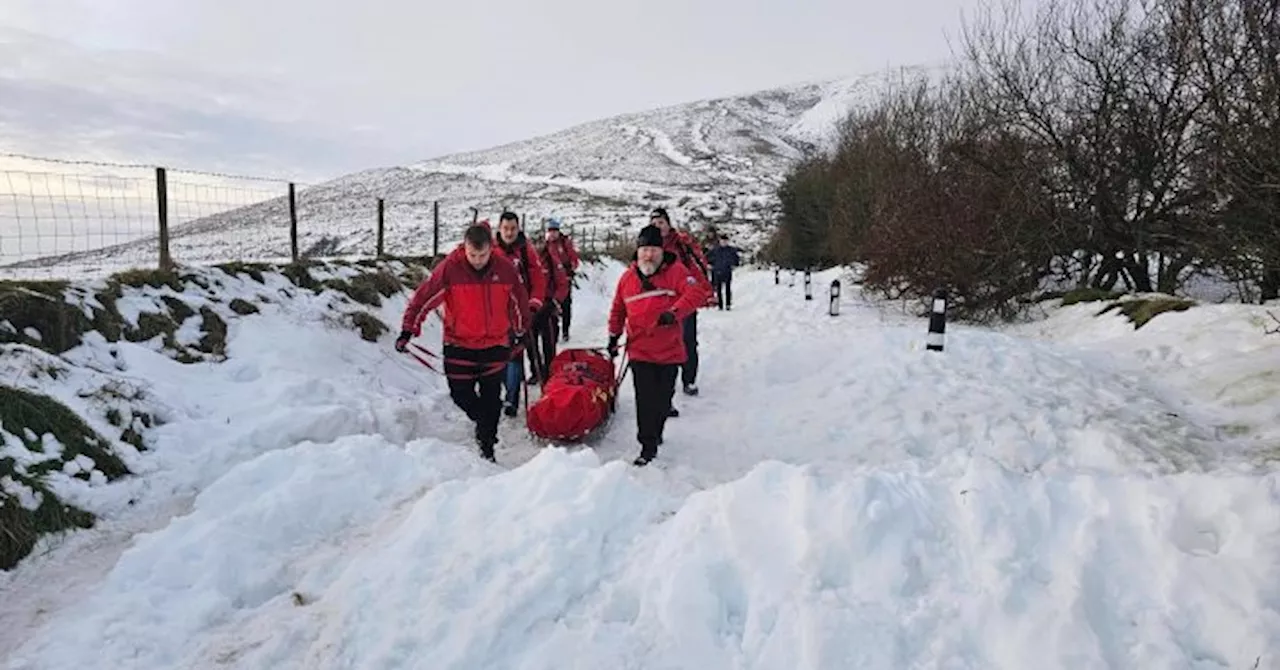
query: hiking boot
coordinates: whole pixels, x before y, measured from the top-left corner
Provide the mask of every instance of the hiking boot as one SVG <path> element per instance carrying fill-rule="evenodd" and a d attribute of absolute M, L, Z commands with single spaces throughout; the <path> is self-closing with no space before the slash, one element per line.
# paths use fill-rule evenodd
<path fill-rule="evenodd" d="M 684 384 L 683 389 L 684 394 L 691 396 L 697 396 L 699 392 L 697 385 L 692 383 Z"/>
<path fill-rule="evenodd" d="M 509 417 L 516 417 L 518 412 L 518 407 L 514 404 L 505 404 L 503 410 L 505 415 Z"/>
<path fill-rule="evenodd" d="M 670 418 L 679 417 L 680 415 L 679 410 L 673 406 L 669 409 L 668 416 Z"/>
<path fill-rule="evenodd" d="M 642 444 L 641 452 L 639 456 L 633 461 L 633 465 L 640 466 L 644 466 L 653 460 L 657 455 L 657 444 Z"/>

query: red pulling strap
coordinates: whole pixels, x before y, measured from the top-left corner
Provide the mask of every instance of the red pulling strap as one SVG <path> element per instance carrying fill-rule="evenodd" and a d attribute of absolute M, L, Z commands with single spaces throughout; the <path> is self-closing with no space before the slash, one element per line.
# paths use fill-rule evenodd
<path fill-rule="evenodd" d="M 474 362 L 460 359 L 443 359 L 437 354 L 410 341 L 406 347 L 406 353 L 430 370 L 449 379 L 472 380 L 501 372 L 509 362 L 523 355 L 524 349 L 522 344 L 513 348 L 511 357 L 506 361 L 499 361 L 480 368 L 482 372 L 476 373 L 457 373 L 451 374 L 443 372 L 434 365 L 427 358 L 440 360 L 445 366 L 450 363 L 474 367 L 482 365 Z"/>

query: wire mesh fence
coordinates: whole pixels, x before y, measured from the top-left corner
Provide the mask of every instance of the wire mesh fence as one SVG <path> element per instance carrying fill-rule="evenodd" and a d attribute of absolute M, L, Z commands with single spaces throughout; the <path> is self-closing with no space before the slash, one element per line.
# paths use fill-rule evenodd
<path fill-rule="evenodd" d="M 126 269 L 241 262 L 293 262 L 341 258 L 434 257 L 453 249 L 466 225 L 480 218 L 497 219 L 473 207 L 441 206 L 441 200 L 402 196 L 344 185 L 314 185 L 269 178 L 92 161 L 71 161 L 0 153 L 0 277 L 59 277 L 98 276 Z M 614 233 L 602 234 L 589 227 L 576 241 L 580 251 L 588 254 L 605 252 L 619 242 Z M 546 222 L 534 223 L 520 213 L 527 235 L 540 241 Z"/>

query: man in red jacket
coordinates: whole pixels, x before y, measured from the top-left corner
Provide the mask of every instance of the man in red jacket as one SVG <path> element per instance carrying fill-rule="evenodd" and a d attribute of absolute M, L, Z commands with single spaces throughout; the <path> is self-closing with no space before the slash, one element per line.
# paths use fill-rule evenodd
<path fill-rule="evenodd" d="M 662 443 L 664 427 L 670 411 L 679 367 L 687 358 L 680 323 L 707 301 L 707 295 L 698 281 L 673 253 L 664 250 L 662 234 L 656 226 L 648 225 L 638 235 L 636 259 L 619 279 L 609 318 L 609 354 L 616 357 L 619 341 L 625 326 L 628 352 L 635 391 L 638 434 L 642 452 L 633 464 L 643 466 L 656 457 L 658 445 Z"/>
<path fill-rule="evenodd" d="M 562 322 L 561 332 L 565 341 L 569 340 L 572 309 L 572 286 L 574 276 L 580 264 L 580 259 L 572 239 L 561 232 L 561 222 L 554 217 L 547 222 L 544 246 L 546 264 L 554 279 L 555 287 L 554 294 Z"/>
<path fill-rule="evenodd" d="M 396 349 L 403 352 L 411 338 L 421 335 L 421 323 L 431 311 L 444 304 L 443 360 L 452 400 L 476 425 L 475 436 L 483 457 L 493 462 L 501 409 L 501 392 L 506 363 L 511 360 L 514 343 L 522 339 L 530 319 L 529 299 L 517 268 L 499 253 L 493 253 L 491 232 L 487 225 L 477 224 L 467 228 L 463 244 L 443 260 L 415 292 L 405 310 Z"/>
<path fill-rule="evenodd" d="M 688 232 L 673 228 L 667 211 L 663 208 L 655 208 L 651 214 L 651 223 L 660 230 L 662 237 L 662 245 L 666 251 L 673 253 L 686 268 L 702 290 L 706 293 L 708 302 L 714 291 L 708 277 L 708 266 L 700 246 Z M 699 365 L 699 358 L 697 336 L 697 314 L 695 309 L 682 323 L 682 336 L 686 352 L 686 358 L 681 370 L 681 378 L 684 394 L 694 396 L 699 392 L 696 382 Z M 707 304 L 701 303 L 696 307 L 701 308 Z"/>
<path fill-rule="evenodd" d="M 547 366 L 554 353 L 555 341 L 549 338 L 550 332 L 540 332 L 539 323 L 546 320 L 547 277 L 537 252 L 520 229 L 518 215 L 508 211 L 500 216 L 494 251 L 512 262 L 520 275 L 524 287 L 529 296 L 530 309 L 533 316 L 527 351 L 531 367 L 535 370 L 545 367 L 537 345 L 540 333 Z M 523 357 L 518 357 L 508 363 L 505 375 L 506 390 L 503 411 L 508 417 L 515 417 L 518 412 L 520 387 L 524 379 Z"/>

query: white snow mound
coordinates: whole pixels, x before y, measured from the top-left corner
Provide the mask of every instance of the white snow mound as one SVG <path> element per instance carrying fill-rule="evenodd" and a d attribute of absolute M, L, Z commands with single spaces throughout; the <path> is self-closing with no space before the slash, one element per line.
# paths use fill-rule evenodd
<path fill-rule="evenodd" d="M 1189 474 L 1160 477 L 1070 475 L 1024 476 L 976 459 L 960 476 L 941 476 L 907 464 L 858 475 L 765 461 L 741 478 L 680 500 L 637 483 L 622 462 L 601 465 L 594 453 L 548 450 L 520 468 L 495 476 L 460 479 L 473 461 L 461 450 L 437 445 L 408 453 L 367 436 L 273 452 L 237 468 L 202 495 L 193 514 L 140 541 L 121 561 L 81 616 L 51 627 L 19 654 L 9 668 L 329 668 L 873 668 L 1180 667 L 1188 655 L 1203 659 L 1202 667 L 1246 667 L 1280 641 L 1280 479 Z M 435 485 L 371 533 L 347 533 Z"/>

